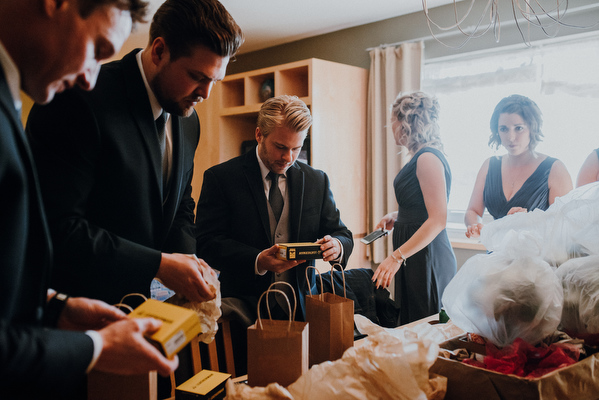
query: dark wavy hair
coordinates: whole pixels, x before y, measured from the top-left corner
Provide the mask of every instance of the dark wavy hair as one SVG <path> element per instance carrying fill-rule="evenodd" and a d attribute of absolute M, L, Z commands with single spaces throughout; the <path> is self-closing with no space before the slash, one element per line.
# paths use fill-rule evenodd
<path fill-rule="evenodd" d="M 145 22 L 145 18 L 147 11 L 148 2 L 141 0 L 78 0 L 79 9 L 79 13 L 84 19 L 91 15 L 98 7 L 105 6 L 114 6 L 122 10 L 129 11 L 131 15 L 133 23 L 141 23 Z"/>
<path fill-rule="evenodd" d="M 492 148 L 498 149 L 501 145 L 501 138 L 500 140 L 498 121 L 501 114 L 518 114 L 527 124 L 530 131 L 530 140 L 529 149 L 533 151 L 544 136 L 541 130 L 543 121 L 542 118 L 542 112 L 534 101 L 525 96 L 515 94 L 504 98 L 499 102 L 495 108 L 490 120 L 490 127 L 491 133 L 488 144 Z"/>
<path fill-rule="evenodd" d="M 440 107 L 437 98 L 422 92 L 415 92 L 410 94 L 398 95 L 392 107 L 392 114 L 400 123 L 404 132 L 407 136 L 408 140 L 407 146 L 408 150 L 412 152 L 422 145 L 434 147 L 443 150 L 443 145 L 440 136 L 440 129 L 438 122 Z"/>
<path fill-rule="evenodd" d="M 233 57 L 244 41 L 243 33 L 233 18 L 219 1 L 215 0 L 167 0 L 159 7 L 154 16 L 150 28 L 150 44 L 158 37 L 164 38 L 172 60 L 189 55 L 195 46 L 202 45 L 221 57 Z"/>

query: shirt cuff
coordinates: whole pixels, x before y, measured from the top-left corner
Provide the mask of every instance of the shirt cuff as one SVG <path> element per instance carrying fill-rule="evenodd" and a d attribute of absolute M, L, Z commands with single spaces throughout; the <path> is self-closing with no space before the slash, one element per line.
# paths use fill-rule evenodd
<path fill-rule="evenodd" d="M 89 330 L 85 332 L 92 340 L 93 344 L 94 350 L 92 359 L 86 371 L 88 373 L 93 369 L 102 351 L 103 347 L 103 340 L 100 334 L 97 331 Z"/>
<path fill-rule="evenodd" d="M 255 263 L 255 274 L 260 276 L 264 276 L 268 271 L 266 270 L 262 272 L 259 271 L 258 266 L 258 258 L 260 254 L 260 252 L 256 258 Z"/>
<path fill-rule="evenodd" d="M 334 237 L 333 239 L 337 240 L 339 243 L 341 250 L 339 257 L 332 261 L 335 262 L 340 263 L 343 259 L 344 249 L 342 244 L 340 240 L 339 239 Z"/>

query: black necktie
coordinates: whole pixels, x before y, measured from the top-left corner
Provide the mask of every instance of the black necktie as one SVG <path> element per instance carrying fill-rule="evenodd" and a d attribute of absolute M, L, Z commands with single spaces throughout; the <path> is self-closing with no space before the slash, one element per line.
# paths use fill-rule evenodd
<path fill-rule="evenodd" d="M 166 142 L 165 137 L 165 133 L 166 115 L 164 110 L 163 110 L 159 117 L 155 120 L 156 128 L 162 156 L 164 157 L 165 146 Z"/>
<path fill-rule="evenodd" d="M 155 121 L 159 144 L 160 146 L 161 156 L 162 160 L 161 165 L 162 163 L 163 200 L 165 200 L 168 192 L 167 188 L 168 182 L 168 161 L 165 156 L 166 144 L 166 131 L 165 127 L 166 123 L 166 114 L 164 110 L 163 110 L 159 117 Z"/>
<path fill-rule="evenodd" d="M 279 221 L 283 208 L 284 201 L 280 190 L 278 184 L 278 180 L 280 175 L 275 173 L 271 171 L 268 175 L 271 181 L 271 185 L 269 193 L 269 201 L 277 222 Z"/>

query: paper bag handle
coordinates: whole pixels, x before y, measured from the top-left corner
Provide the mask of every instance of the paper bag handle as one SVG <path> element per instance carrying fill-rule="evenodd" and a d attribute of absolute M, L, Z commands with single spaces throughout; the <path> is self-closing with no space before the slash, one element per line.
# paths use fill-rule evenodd
<path fill-rule="evenodd" d="M 133 312 L 133 308 L 124 302 L 124 300 L 128 297 L 137 296 L 142 297 L 146 302 L 148 298 L 144 295 L 140 293 L 129 293 L 122 297 L 120 301 L 112 306 L 119 308 L 125 308 L 130 311 L 128 312 Z"/>
<path fill-rule="evenodd" d="M 290 288 L 293 295 L 294 302 L 294 306 L 292 311 L 290 305 L 289 308 L 290 313 L 292 312 L 292 320 L 295 320 L 295 316 L 297 307 L 297 300 L 294 288 L 291 284 L 285 281 L 276 281 L 272 283 L 271 283 L 268 289 L 269 290 L 273 289 L 274 286 L 278 284 L 282 284 L 286 285 Z M 270 310 L 268 302 L 267 303 L 267 308 L 270 315 Z M 290 303 L 288 298 L 286 294 L 285 294 L 288 304 L 291 304 Z M 279 289 L 275 289 L 273 290 L 277 290 Z"/>
<path fill-rule="evenodd" d="M 346 282 L 345 277 L 344 270 L 341 264 L 337 263 L 331 265 L 331 285 L 333 294 L 335 294 L 334 283 L 334 276 L 335 266 L 338 265 L 340 267 L 343 280 L 344 298 L 347 298 L 346 287 Z"/>
<path fill-rule="evenodd" d="M 282 281 L 280 282 L 273 282 L 266 291 L 263 292 L 260 297 L 257 304 L 257 316 L 258 322 L 260 329 L 264 329 L 263 328 L 260 311 L 260 305 L 262 300 L 265 295 L 267 296 L 270 293 L 279 293 L 283 295 L 287 303 L 290 314 L 288 329 L 290 332 L 292 322 L 295 318 L 295 314 L 297 303 L 295 296 L 295 292 L 292 286 L 286 282 Z M 286 293 L 279 289 L 275 289 L 271 287 L 278 283 L 283 283 L 288 285 L 291 289 L 293 293 L 295 305 L 292 313 L 292 311 L 290 303 Z M 267 308 L 269 315 L 269 319 L 272 319 L 270 308 L 267 300 Z"/>
<path fill-rule="evenodd" d="M 317 275 L 318 275 L 320 279 L 321 291 L 320 289 L 319 299 L 322 299 L 322 297 L 324 290 L 323 282 L 322 277 L 318 269 L 314 266 L 310 266 L 312 265 L 306 267 L 305 271 L 305 275 L 309 291 L 309 295 L 312 295 L 310 282 L 308 278 L 308 269 L 310 268 L 314 269 Z"/>

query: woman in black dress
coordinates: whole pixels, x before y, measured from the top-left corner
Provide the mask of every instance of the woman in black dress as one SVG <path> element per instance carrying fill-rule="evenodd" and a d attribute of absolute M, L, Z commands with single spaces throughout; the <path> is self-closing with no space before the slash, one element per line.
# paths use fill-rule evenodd
<path fill-rule="evenodd" d="M 567 194 L 572 188 L 572 180 L 565 166 L 560 160 L 535 151 L 536 146 L 542 139 L 542 114 L 536 103 L 527 97 L 519 95 L 511 95 L 501 100 L 495 108 L 490 121 L 491 134 L 488 145 L 497 147 L 503 146 L 508 154 L 501 156 L 493 156 L 484 162 L 478 174 L 468 208 L 465 214 L 466 237 L 478 237 L 483 226 L 482 217 L 485 207 L 495 220 L 517 212 L 531 211 L 537 208 L 545 210 L 554 202 L 555 198 Z"/>
<path fill-rule="evenodd" d="M 373 280 L 377 286 L 388 287 L 395 276 L 395 299 L 400 305 L 400 324 L 405 324 L 440 312 L 443 291 L 456 272 L 456 260 L 446 232 L 447 204 L 451 182 L 451 171 L 442 151 L 443 148 L 438 125 L 439 104 L 435 98 L 421 92 L 397 97 L 392 109 L 392 128 L 396 144 L 407 148 L 411 157 L 410 161 L 400 170 L 394 181 L 394 187 L 399 207 L 398 211 L 385 215 L 375 229 L 393 230 L 393 253 L 380 264 L 374 273 Z"/>

